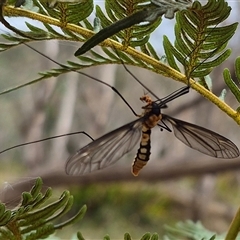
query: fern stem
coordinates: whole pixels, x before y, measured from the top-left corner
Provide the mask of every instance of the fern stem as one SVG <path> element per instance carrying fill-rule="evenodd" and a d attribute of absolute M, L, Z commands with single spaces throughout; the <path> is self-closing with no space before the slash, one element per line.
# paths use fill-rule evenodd
<path fill-rule="evenodd" d="M 15 8 L 12 6 L 11 6 L 7 5 L 9 6 L 4 6 L 4 15 L 10 17 L 17 17 L 22 16 L 20 17 L 25 17 L 47 23 L 52 24 L 58 26 L 60 26 L 60 21 L 55 19 L 48 16 L 47 16 L 34 12 L 25 9 L 19 8 Z"/>
<path fill-rule="evenodd" d="M 213 103 L 230 117 L 239 125 L 240 125 L 240 114 L 229 106 L 224 102 L 220 99 L 219 98 L 219 97 L 215 95 L 199 84 L 195 82 L 191 84 L 191 88 L 197 91 L 198 92 L 207 99 Z"/>
<path fill-rule="evenodd" d="M 225 239 L 226 240 L 232 240 L 236 239 L 237 236 L 240 228 L 240 208 L 239 208 L 231 223 L 226 236 Z"/>
<path fill-rule="evenodd" d="M 93 32 L 91 31 L 76 25 L 67 23 L 67 24 L 61 22 L 55 18 L 54 18 L 44 15 L 30 11 L 23 9 L 19 8 L 15 8 L 11 6 L 4 6 L 3 11 L 4 9 L 4 15 L 7 16 L 26 17 L 31 19 L 40 21 L 40 22 L 49 24 L 57 26 L 61 28 L 65 28 L 69 30 L 80 34 L 85 37 L 89 37 L 93 35 Z M 41 40 L 43 39 L 38 39 Z"/>

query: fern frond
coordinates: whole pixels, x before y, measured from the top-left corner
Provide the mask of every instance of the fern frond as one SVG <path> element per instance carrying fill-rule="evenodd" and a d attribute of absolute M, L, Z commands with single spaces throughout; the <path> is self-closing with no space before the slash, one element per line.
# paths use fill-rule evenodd
<path fill-rule="evenodd" d="M 77 232 L 77 236 L 78 240 L 85 240 L 85 239 L 80 232 Z"/>
<path fill-rule="evenodd" d="M 238 102 L 240 103 L 240 90 L 239 86 L 235 83 L 231 76 L 229 69 L 224 69 L 223 74 L 224 80 L 227 85 L 228 86 L 230 90 L 233 94 Z M 235 67 L 236 77 L 239 84 L 240 82 L 240 57 L 238 57 L 235 62 Z M 238 108 L 239 110 L 239 107 Z"/>
<path fill-rule="evenodd" d="M 103 238 L 103 240 L 110 240 L 110 239 L 109 235 L 105 235 Z"/>
<path fill-rule="evenodd" d="M 175 240 L 188 238 L 194 240 L 204 239 L 209 240 L 217 240 L 224 239 L 224 237 L 219 235 L 220 236 L 216 236 L 216 233 L 210 231 L 204 228 L 202 224 L 199 222 L 195 223 L 189 220 L 185 222 L 181 222 L 177 223 L 174 227 L 167 226 L 167 225 L 164 227 L 166 232 L 166 234 L 164 237 L 165 240 Z"/>
<path fill-rule="evenodd" d="M 140 0 L 126 1 L 120 4 L 117 1 L 107 0 L 105 2 L 105 8 L 108 16 L 106 16 L 99 6 L 96 7 L 96 16 L 100 19 L 102 27 L 104 28 L 122 19 L 132 15 L 134 13 L 143 10 L 151 5 L 148 1 L 144 0 L 138 1 Z M 112 38 L 123 43 L 124 46 L 131 46 L 133 47 L 140 46 L 147 43 L 148 39 L 146 36 L 148 36 L 158 27 L 161 22 L 161 19 L 157 19 L 157 20 L 150 24 L 145 22 L 140 25 L 134 25 L 116 34 L 117 35 Z"/>
<path fill-rule="evenodd" d="M 61 197 L 56 201 L 46 206 L 40 206 L 46 204 L 46 200 L 50 198 L 52 192 L 49 187 L 44 194 L 41 193 L 42 187 L 42 181 L 39 177 L 30 192 L 24 192 L 22 195 L 22 201 L 17 209 L 11 211 L 9 210 L 5 210 L 5 206 L 0 203 L 0 239 L 22 239 L 23 235 L 25 239 L 31 240 L 36 239 L 45 238 L 54 233 L 57 229 L 61 229 L 66 226 L 82 218 L 86 211 L 86 206 L 83 206 L 77 214 L 70 219 L 62 223 L 56 224 L 52 223 L 67 213 L 71 209 L 73 202 L 73 198 L 68 191 L 64 191 Z"/>
<path fill-rule="evenodd" d="M 155 233 L 151 236 L 151 240 L 158 240 L 159 239 L 159 235 L 156 233 Z"/>
<path fill-rule="evenodd" d="M 5 206 L 3 206 L 5 205 L 0 203 L 0 226 L 4 226 L 5 225 L 10 221 L 11 217 L 11 212 L 10 210 L 6 210 Z"/>
<path fill-rule="evenodd" d="M 151 238 L 151 234 L 148 232 L 144 234 L 141 238 L 141 240 L 150 240 Z"/>
<path fill-rule="evenodd" d="M 132 240 L 132 239 L 129 233 L 125 233 L 124 236 L 124 240 Z"/>
<path fill-rule="evenodd" d="M 51 1 L 50 5 L 47 1 L 43 1 L 33 0 L 34 4 L 39 8 L 39 13 L 43 14 L 44 15 L 48 15 L 52 17 L 57 19 L 65 26 L 69 23 L 75 24 L 77 25 L 83 20 L 87 18 L 92 12 L 94 7 L 93 0 L 76 1 L 71 3 L 61 2 L 55 1 Z"/>
<path fill-rule="evenodd" d="M 228 49 L 224 50 L 228 42 L 234 34 L 238 24 L 236 23 L 222 27 L 218 26 L 229 16 L 231 9 L 224 0 L 213 0 L 208 2 L 204 7 L 199 2 L 195 2 L 190 10 L 184 10 L 177 13 L 175 29 L 176 40 L 174 46 L 170 42 L 166 36 L 164 38 L 164 42 L 163 42 L 166 55 L 170 66 L 180 71 L 175 59 L 183 65 L 185 69 L 185 73 L 187 77 L 198 78 L 203 78 L 211 72 L 212 68 L 220 64 L 229 57 L 231 51 Z"/>
<path fill-rule="evenodd" d="M 27 23 L 26 24 L 30 31 L 25 32 L 27 37 L 19 37 L 15 34 L 7 34 L 13 37 L 7 40 L 12 41 L 27 42 L 31 40 L 28 37 L 34 38 L 30 41 L 37 40 L 62 39 L 62 40 L 66 39 L 76 41 L 77 39 L 76 34 L 80 36 L 83 35 L 83 36 L 87 35 L 89 31 L 80 27 L 86 23 L 89 27 L 89 23 L 85 19 L 93 12 L 93 0 L 83 0 L 79 2 L 71 3 L 62 2 L 58 2 L 54 9 L 48 6 L 47 1 L 41 2 L 37 0 L 34 0 L 34 7 L 38 7 L 38 12 L 33 12 L 26 8 L 15 8 L 11 5 L 7 5 L 3 8 L 5 16 L 12 17 L 10 16 L 19 17 L 28 17 L 26 18 L 37 20 L 43 23 L 47 29 L 47 31 L 43 29 L 38 28 Z M 59 27 L 64 32 L 68 32 L 67 36 L 61 33 L 61 31 L 57 31 L 52 28 L 52 25 Z M 84 24 L 80 24 L 81 20 Z"/>

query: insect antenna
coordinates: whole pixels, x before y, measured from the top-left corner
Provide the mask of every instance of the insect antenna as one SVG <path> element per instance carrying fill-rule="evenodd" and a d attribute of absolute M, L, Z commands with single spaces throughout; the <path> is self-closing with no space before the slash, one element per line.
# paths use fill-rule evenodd
<path fill-rule="evenodd" d="M 138 115 L 131 106 L 121 94 L 115 87 L 103 81 L 88 74 L 74 69 L 70 68 L 67 66 L 60 63 L 53 59 L 36 49 L 30 45 L 26 43 L 22 43 L 26 46 L 42 56 L 47 59 L 59 66 L 63 68 L 68 69 L 79 74 L 87 77 L 108 87 L 112 89 L 123 101 L 129 108 L 135 116 L 139 116 Z"/>

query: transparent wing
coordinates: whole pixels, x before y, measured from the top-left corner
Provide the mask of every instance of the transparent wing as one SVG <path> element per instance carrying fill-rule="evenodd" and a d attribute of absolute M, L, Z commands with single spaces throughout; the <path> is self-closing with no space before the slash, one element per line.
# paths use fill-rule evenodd
<path fill-rule="evenodd" d="M 239 150 L 233 142 L 226 138 L 212 131 L 196 125 L 176 119 L 166 115 L 163 115 L 163 119 L 164 119 L 170 122 L 173 128 L 175 136 L 181 141 L 191 148 L 192 148 L 210 156 L 218 158 L 235 158 L 239 156 Z"/>
<path fill-rule="evenodd" d="M 140 139 L 142 127 L 142 117 L 117 129 L 99 138 L 77 151 L 77 153 L 69 158 L 67 161 L 65 169 L 67 174 L 72 175 L 82 175 L 97 170 L 101 169 L 113 164 L 120 159 L 123 155 L 132 150 L 132 149 L 137 143 Z"/>

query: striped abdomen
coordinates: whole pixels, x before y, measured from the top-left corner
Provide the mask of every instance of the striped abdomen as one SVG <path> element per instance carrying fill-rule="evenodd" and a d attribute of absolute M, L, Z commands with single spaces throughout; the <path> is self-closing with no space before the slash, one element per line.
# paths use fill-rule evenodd
<path fill-rule="evenodd" d="M 132 166 L 132 174 L 135 176 L 137 176 L 142 168 L 146 165 L 149 159 L 151 152 L 150 153 L 151 146 L 151 142 L 150 138 L 151 132 L 151 128 L 155 127 L 161 119 L 162 117 L 163 116 L 159 113 L 160 114 L 154 114 L 150 116 L 143 122 L 142 129 L 142 136 L 140 144 L 140 148 L 139 148 L 136 156 Z"/>
<path fill-rule="evenodd" d="M 144 125 L 143 123 L 142 132 L 142 136 L 140 144 L 140 148 L 138 149 L 137 154 L 133 163 L 132 168 L 132 174 L 135 176 L 137 176 L 139 172 L 147 163 L 149 159 L 151 152 L 150 153 L 151 145 L 150 137 L 151 133 L 151 129 Z"/>

